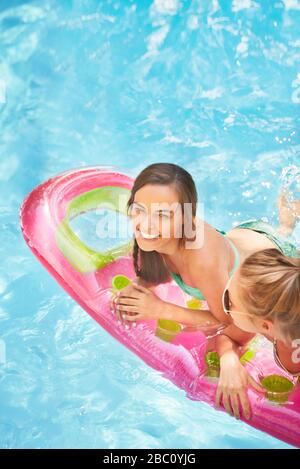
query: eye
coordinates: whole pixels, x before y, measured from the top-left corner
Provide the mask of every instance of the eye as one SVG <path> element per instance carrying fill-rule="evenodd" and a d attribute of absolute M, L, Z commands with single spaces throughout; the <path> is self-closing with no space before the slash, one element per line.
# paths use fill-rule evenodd
<path fill-rule="evenodd" d="M 130 206 L 129 214 L 133 216 L 135 216 L 139 214 L 144 212 L 144 209 L 141 207 L 137 205 L 133 204 L 132 204 L 131 208 Z"/>
<path fill-rule="evenodd" d="M 168 213 L 164 212 L 159 212 L 159 216 L 162 218 L 170 218 L 170 215 Z"/>

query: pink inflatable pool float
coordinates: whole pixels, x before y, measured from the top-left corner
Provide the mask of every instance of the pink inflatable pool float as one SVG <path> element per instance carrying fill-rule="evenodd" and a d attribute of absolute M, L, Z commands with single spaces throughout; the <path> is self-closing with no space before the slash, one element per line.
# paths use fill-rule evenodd
<path fill-rule="evenodd" d="M 105 167 L 95 167 L 68 171 L 49 180 L 34 189 L 25 199 L 20 210 L 21 226 L 24 238 L 33 253 L 70 296 L 102 327 L 120 342 L 185 392 L 190 399 L 203 401 L 213 406 L 219 371 L 218 357 L 207 338 L 201 331 L 192 330 L 172 321 L 139 321 L 135 328 L 126 329 L 118 323 L 110 308 L 112 292 L 122 288 L 135 277 L 130 251 L 132 243 L 128 242 L 102 252 L 91 249 L 71 230 L 70 221 L 81 213 L 93 210 L 107 209 L 126 214 L 126 205 L 133 182 L 132 178 L 113 169 Z M 300 447 L 300 385 L 276 365 L 273 359 L 272 349 L 265 340 L 255 339 L 241 358 L 251 374 L 266 387 L 266 396 L 249 389 L 248 393 L 251 403 L 252 417 L 247 423 L 295 446 Z M 166 301 L 192 308 L 207 307 L 204 302 L 200 305 L 198 300 L 187 295 L 172 281 L 156 286 L 155 293 Z"/>

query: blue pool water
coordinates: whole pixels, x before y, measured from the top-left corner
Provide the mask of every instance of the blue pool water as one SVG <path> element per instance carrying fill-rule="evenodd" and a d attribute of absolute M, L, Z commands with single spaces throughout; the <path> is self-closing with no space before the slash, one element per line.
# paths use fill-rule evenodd
<path fill-rule="evenodd" d="M 41 448 L 69 447 L 105 448 L 283 448 L 287 445 L 199 402 L 191 401 L 179 390 L 104 332 L 56 283 L 35 259 L 25 245 L 19 229 L 18 210 L 24 196 L 45 179 L 69 168 L 99 164 L 110 164 L 134 175 L 151 162 L 166 161 L 182 165 L 193 175 L 209 222 L 219 228 L 228 229 L 235 223 L 252 217 L 265 217 L 277 224 L 276 198 L 281 184 L 290 183 L 296 190 L 299 182 L 300 38 L 300 0 L 281 0 L 270 2 L 259 0 L 166 0 L 144 1 L 57 0 L 33 1 L 1 0 L 0 5 L 0 250 L 0 448 Z M 289 168 L 288 174 L 281 177 L 282 171 Z"/>

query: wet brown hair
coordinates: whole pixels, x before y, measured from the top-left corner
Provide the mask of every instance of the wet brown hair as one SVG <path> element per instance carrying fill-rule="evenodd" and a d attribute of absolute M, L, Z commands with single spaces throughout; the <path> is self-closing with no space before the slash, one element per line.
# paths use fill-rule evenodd
<path fill-rule="evenodd" d="M 246 258 L 240 268 L 239 280 L 241 289 L 241 300 L 250 314 L 277 322 L 285 336 L 292 340 L 300 337 L 300 258 L 292 258 L 286 256 L 276 249 L 266 249 L 257 252 Z"/>
<path fill-rule="evenodd" d="M 148 184 L 155 185 L 172 185 L 178 193 L 179 201 L 183 212 L 185 202 L 191 204 L 191 215 L 195 218 L 197 206 L 197 191 L 192 176 L 184 169 L 176 164 L 168 163 L 154 163 L 142 170 L 135 180 L 132 188 L 130 197 L 127 204 L 128 212 L 133 202 L 136 192 L 144 186 Z M 133 255 L 135 274 L 148 284 L 155 284 L 163 283 L 171 279 L 163 259 L 160 253 L 153 251 L 147 252 L 140 249 L 134 236 Z M 183 235 L 179 241 L 182 246 L 187 239 L 184 234 L 185 231 L 183 225 Z M 195 230 L 195 225 L 192 220 L 192 229 Z"/>

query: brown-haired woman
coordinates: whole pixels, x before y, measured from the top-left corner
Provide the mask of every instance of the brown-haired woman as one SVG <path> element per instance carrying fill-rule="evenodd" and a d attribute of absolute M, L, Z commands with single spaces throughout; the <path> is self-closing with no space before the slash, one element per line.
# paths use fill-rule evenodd
<path fill-rule="evenodd" d="M 227 233 L 221 232 L 196 216 L 197 206 L 197 193 L 192 176 L 180 166 L 170 163 L 155 163 L 145 168 L 135 180 L 128 203 L 129 213 L 133 222 L 134 238 L 133 254 L 135 271 L 138 281 L 133 283 L 120 292 L 114 303 L 118 317 L 128 325 L 139 319 L 155 319 L 162 318 L 174 320 L 183 324 L 196 325 L 200 328 L 224 328 L 232 322 L 230 317 L 224 312 L 222 304 L 222 295 L 227 282 L 242 260 L 258 250 L 284 246 L 293 251 L 293 246 L 277 237 L 270 226 L 260 221 L 245 222 Z M 162 300 L 156 296 L 151 287 L 168 280 L 172 277 L 184 291 L 198 299 L 207 301 L 210 310 L 185 308 Z"/>

